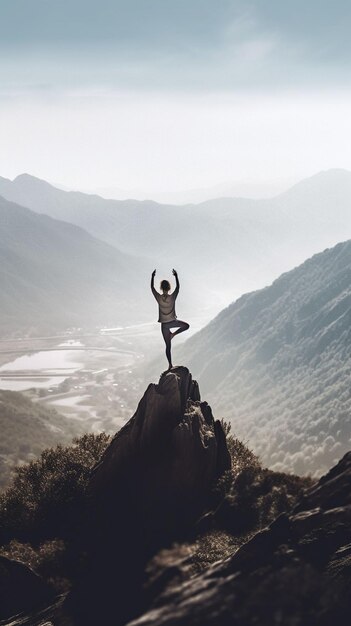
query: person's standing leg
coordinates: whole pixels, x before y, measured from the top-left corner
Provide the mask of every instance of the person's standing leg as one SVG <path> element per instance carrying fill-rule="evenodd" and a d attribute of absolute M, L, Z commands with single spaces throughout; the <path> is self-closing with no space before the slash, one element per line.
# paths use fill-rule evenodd
<path fill-rule="evenodd" d="M 171 340 L 172 334 L 169 329 L 167 323 L 161 323 L 161 329 L 162 333 L 166 346 L 166 356 L 169 363 L 169 368 L 173 367 L 172 366 L 171 353 Z"/>

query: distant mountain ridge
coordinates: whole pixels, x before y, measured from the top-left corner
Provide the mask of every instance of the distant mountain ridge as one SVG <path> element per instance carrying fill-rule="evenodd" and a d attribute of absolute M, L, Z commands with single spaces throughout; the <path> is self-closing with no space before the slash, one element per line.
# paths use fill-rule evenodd
<path fill-rule="evenodd" d="M 54 329 L 58 327 L 111 324 L 132 319 L 139 321 L 140 311 L 133 304 L 133 300 L 140 297 L 139 287 L 144 269 L 142 261 L 120 252 L 115 248 L 98 240 L 77 226 L 39 214 L 0 197 L 0 279 L 1 301 L 0 331 L 8 331 L 20 328 Z"/>
<path fill-rule="evenodd" d="M 174 352 L 173 362 L 187 364 L 194 372 L 217 414 L 231 420 L 235 432 L 271 467 L 277 470 L 288 469 L 300 474 L 311 472 L 319 474 L 349 449 L 351 441 L 351 392 L 350 387 L 351 365 L 351 241 L 347 241 L 312 257 L 295 269 L 279 277 L 271 286 L 243 296 L 224 310 L 205 327 Z"/>
<path fill-rule="evenodd" d="M 78 225 L 100 239 L 128 254 L 148 258 L 151 268 L 156 267 L 163 272 L 176 266 L 182 277 L 183 316 L 194 314 L 197 306 L 206 307 L 204 314 L 208 320 L 233 299 L 245 292 L 262 287 L 281 273 L 300 263 L 316 252 L 351 237 L 351 173 L 345 170 L 329 170 L 315 175 L 295 185 L 287 191 L 271 199 L 220 198 L 195 205 L 176 206 L 148 201 L 124 200 L 107 200 L 98 196 L 64 191 L 27 174 L 20 175 L 13 181 L 0 178 L 0 195 L 38 212 Z M 199 289 L 203 295 L 200 304 L 196 295 Z"/>

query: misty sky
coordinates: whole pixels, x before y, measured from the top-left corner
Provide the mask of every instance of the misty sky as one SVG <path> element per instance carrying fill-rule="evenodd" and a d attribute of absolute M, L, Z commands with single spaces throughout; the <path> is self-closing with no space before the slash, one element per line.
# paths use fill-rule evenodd
<path fill-rule="evenodd" d="M 321 170 L 336 167 L 351 169 L 350 131 L 351 89 L 351 4 L 344 1 L 217 0 L 2 0 L 0 22 L 0 175 L 11 178 L 24 171 L 73 188 L 92 189 L 103 187 L 167 191 L 207 187 L 227 181 L 293 181 Z"/>

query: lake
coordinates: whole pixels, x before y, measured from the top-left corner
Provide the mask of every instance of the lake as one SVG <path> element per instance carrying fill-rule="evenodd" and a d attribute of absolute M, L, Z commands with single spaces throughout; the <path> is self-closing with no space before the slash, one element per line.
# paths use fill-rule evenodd
<path fill-rule="evenodd" d="M 55 350 L 42 351 L 29 355 L 21 356 L 10 362 L 5 364 L 0 367 L 0 389 L 22 391 L 34 386 L 38 388 L 47 388 L 59 384 L 70 375 L 83 367 L 83 358 L 84 350 Z"/>

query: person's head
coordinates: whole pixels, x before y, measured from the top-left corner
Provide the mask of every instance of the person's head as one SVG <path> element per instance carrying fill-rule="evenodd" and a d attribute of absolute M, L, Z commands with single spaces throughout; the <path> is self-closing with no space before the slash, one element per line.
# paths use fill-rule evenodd
<path fill-rule="evenodd" d="M 162 280 L 160 284 L 160 287 L 162 291 L 167 292 L 171 289 L 171 285 L 170 285 L 169 281 L 165 280 Z"/>

